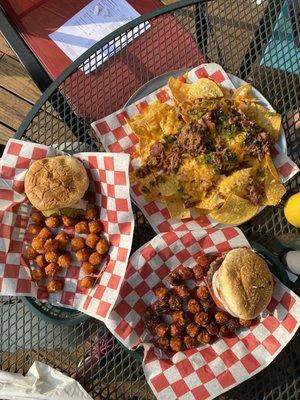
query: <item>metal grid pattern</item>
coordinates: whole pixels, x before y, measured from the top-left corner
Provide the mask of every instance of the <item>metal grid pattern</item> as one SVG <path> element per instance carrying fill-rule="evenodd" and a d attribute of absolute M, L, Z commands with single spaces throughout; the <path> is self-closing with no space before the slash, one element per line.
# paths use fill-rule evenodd
<path fill-rule="evenodd" d="M 296 163 L 300 163 L 300 134 L 296 127 L 299 122 L 299 80 L 300 60 L 286 55 L 286 43 L 292 41 L 299 33 L 294 0 L 263 0 L 259 6 L 253 0 L 217 0 L 204 2 L 187 0 L 153 13 L 118 30 L 97 44 L 65 71 L 59 79 L 47 90 L 19 129 L 17 137 L 55 147 L 70 152 L 101 150 L 101 144 L 92 140 L 90 122 L 100 118 L 120 108 L 139 87 L 150 79 L 171 70 L 198 65 L 202 61 L 220 63 L 225 70 L 250 82 L 270 100 L 276 110 L 282 114 L 289 154 Z M 35 359 L 43 361 L 64 372 L 77 378 L 95 399 L 149 399 L 153 396 L 143 377 L 141 361 L 123 349 L 100 322 L 91 319 L 74 327 L 64 327 L 47 324 L 30 313 L 18 299 L 0 298 L 1 316 L 0 333 L 2 338 L 0 358 L 2 369 L 24 373 Z M 273 399 L 296 399 L 300 397 L 300 346 L 299 333 L 269 367 L 255 377 L 220 397 L 220 399 Z M 253 220 L 241 228 L 256 241 L 258 236 L 266 243 L 270 237 L 295 230 L 282 217 L 282 207 L 267 208 Z M 136 224 L 133 250 L 151 238 L 154 233 L 140 212 L 135 208 Z M 128 42 L 135 25 L 139 25 L 138 30 L 144 29 L 149 21 L 151 26 L 145 33 L 122 49 L 118 49 L 120 39 Z M 300 189 L 300 175 L 288 183 L 288 194 Z M 270 53 L 268 49 L 275 34 L 278 48 Z M 281 23 L 280 33 L 276 28 L 276 24 L 283 12 L 288 15 Z M 102 49 L 107 49 L 111 57 L 102 64 Z M 100 361 L 89 361 L 91 354 L 96 352 Z M 102 351 L 105 346 L 109 346 L 106 353 Z M 82 69 L 92 73 L 85 74 Z M 114 55 L 116 49 L 121 50 Z"/>

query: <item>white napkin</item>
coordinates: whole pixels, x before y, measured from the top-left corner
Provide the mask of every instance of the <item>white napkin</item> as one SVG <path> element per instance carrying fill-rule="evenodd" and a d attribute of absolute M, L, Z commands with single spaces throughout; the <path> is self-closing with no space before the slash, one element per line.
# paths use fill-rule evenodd
<path fill-rule="evenodd" d="M 93 400 L 77 381 L 67 376 L 47 365 L 36 361 L 33 364 L 26 375 L 24 376 L 18 373 L 11 373 L 3 371 L 0 371 L 0 399 L 15 400 L 21 400 L 25 399 L 36 400 L 36 399 L 43 400 Z"/>

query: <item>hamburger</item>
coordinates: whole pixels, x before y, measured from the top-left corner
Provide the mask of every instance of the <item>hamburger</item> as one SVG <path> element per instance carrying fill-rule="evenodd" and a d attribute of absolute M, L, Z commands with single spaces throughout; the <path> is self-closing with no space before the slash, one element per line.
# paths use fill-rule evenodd
<path fill-rule="evenodd" d="M 219 257 L 211 263 L 206 276 L 206 283 L 217 306 L 235 317 L 245 320 L 251 320 L 258 316 L 268 305 L 271 299 L 273 288 L 273 280 L 272 275 L 265 261 L 258 255 L 249 248 L 237 248 L 230 251 L 223 257 Z"/>
<path fill-rule="evenodd" d="M 86 207 L 87 202 L 82 199 L 89 185 L 89 179 L 86 171 L 81 161 L 71 156 L 66 155 L 62 156 L 48 157 L 33 162 L 26 173 L 24 185 L 25 193 L 30 202 L 35 208 L 43 213 L 47 217 L 54 215 L 64 215 L 73 217 L 84 212 Z"/>

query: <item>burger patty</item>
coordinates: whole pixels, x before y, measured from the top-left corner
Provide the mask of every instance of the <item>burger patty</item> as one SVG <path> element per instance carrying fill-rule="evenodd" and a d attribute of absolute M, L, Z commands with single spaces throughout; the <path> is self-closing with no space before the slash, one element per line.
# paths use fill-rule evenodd
<path fill-rule="evenodd" d="M 207 286 L 208 286 L 211 291 L 212 289 L 212 284 L 213 276 L 215 273 L 220 267 L 225 257 L 223 256 L 221 256 L 212 261 L 207 272 L 206 278 L 205 278 Z"/>

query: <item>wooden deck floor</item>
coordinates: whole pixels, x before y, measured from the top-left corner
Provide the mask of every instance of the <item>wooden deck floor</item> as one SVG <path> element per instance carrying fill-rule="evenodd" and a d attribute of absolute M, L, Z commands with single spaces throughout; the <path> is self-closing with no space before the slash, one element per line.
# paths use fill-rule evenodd
<path fill-rule="evenodd" d="M 24 118 L 41 94 L 41 93 L 30 77 L 25 69 L 22 65 L 13 51 L 5 41 L 0 33 L 0 144 L 5 145 L 8 139 L 13 136 Z"/>

